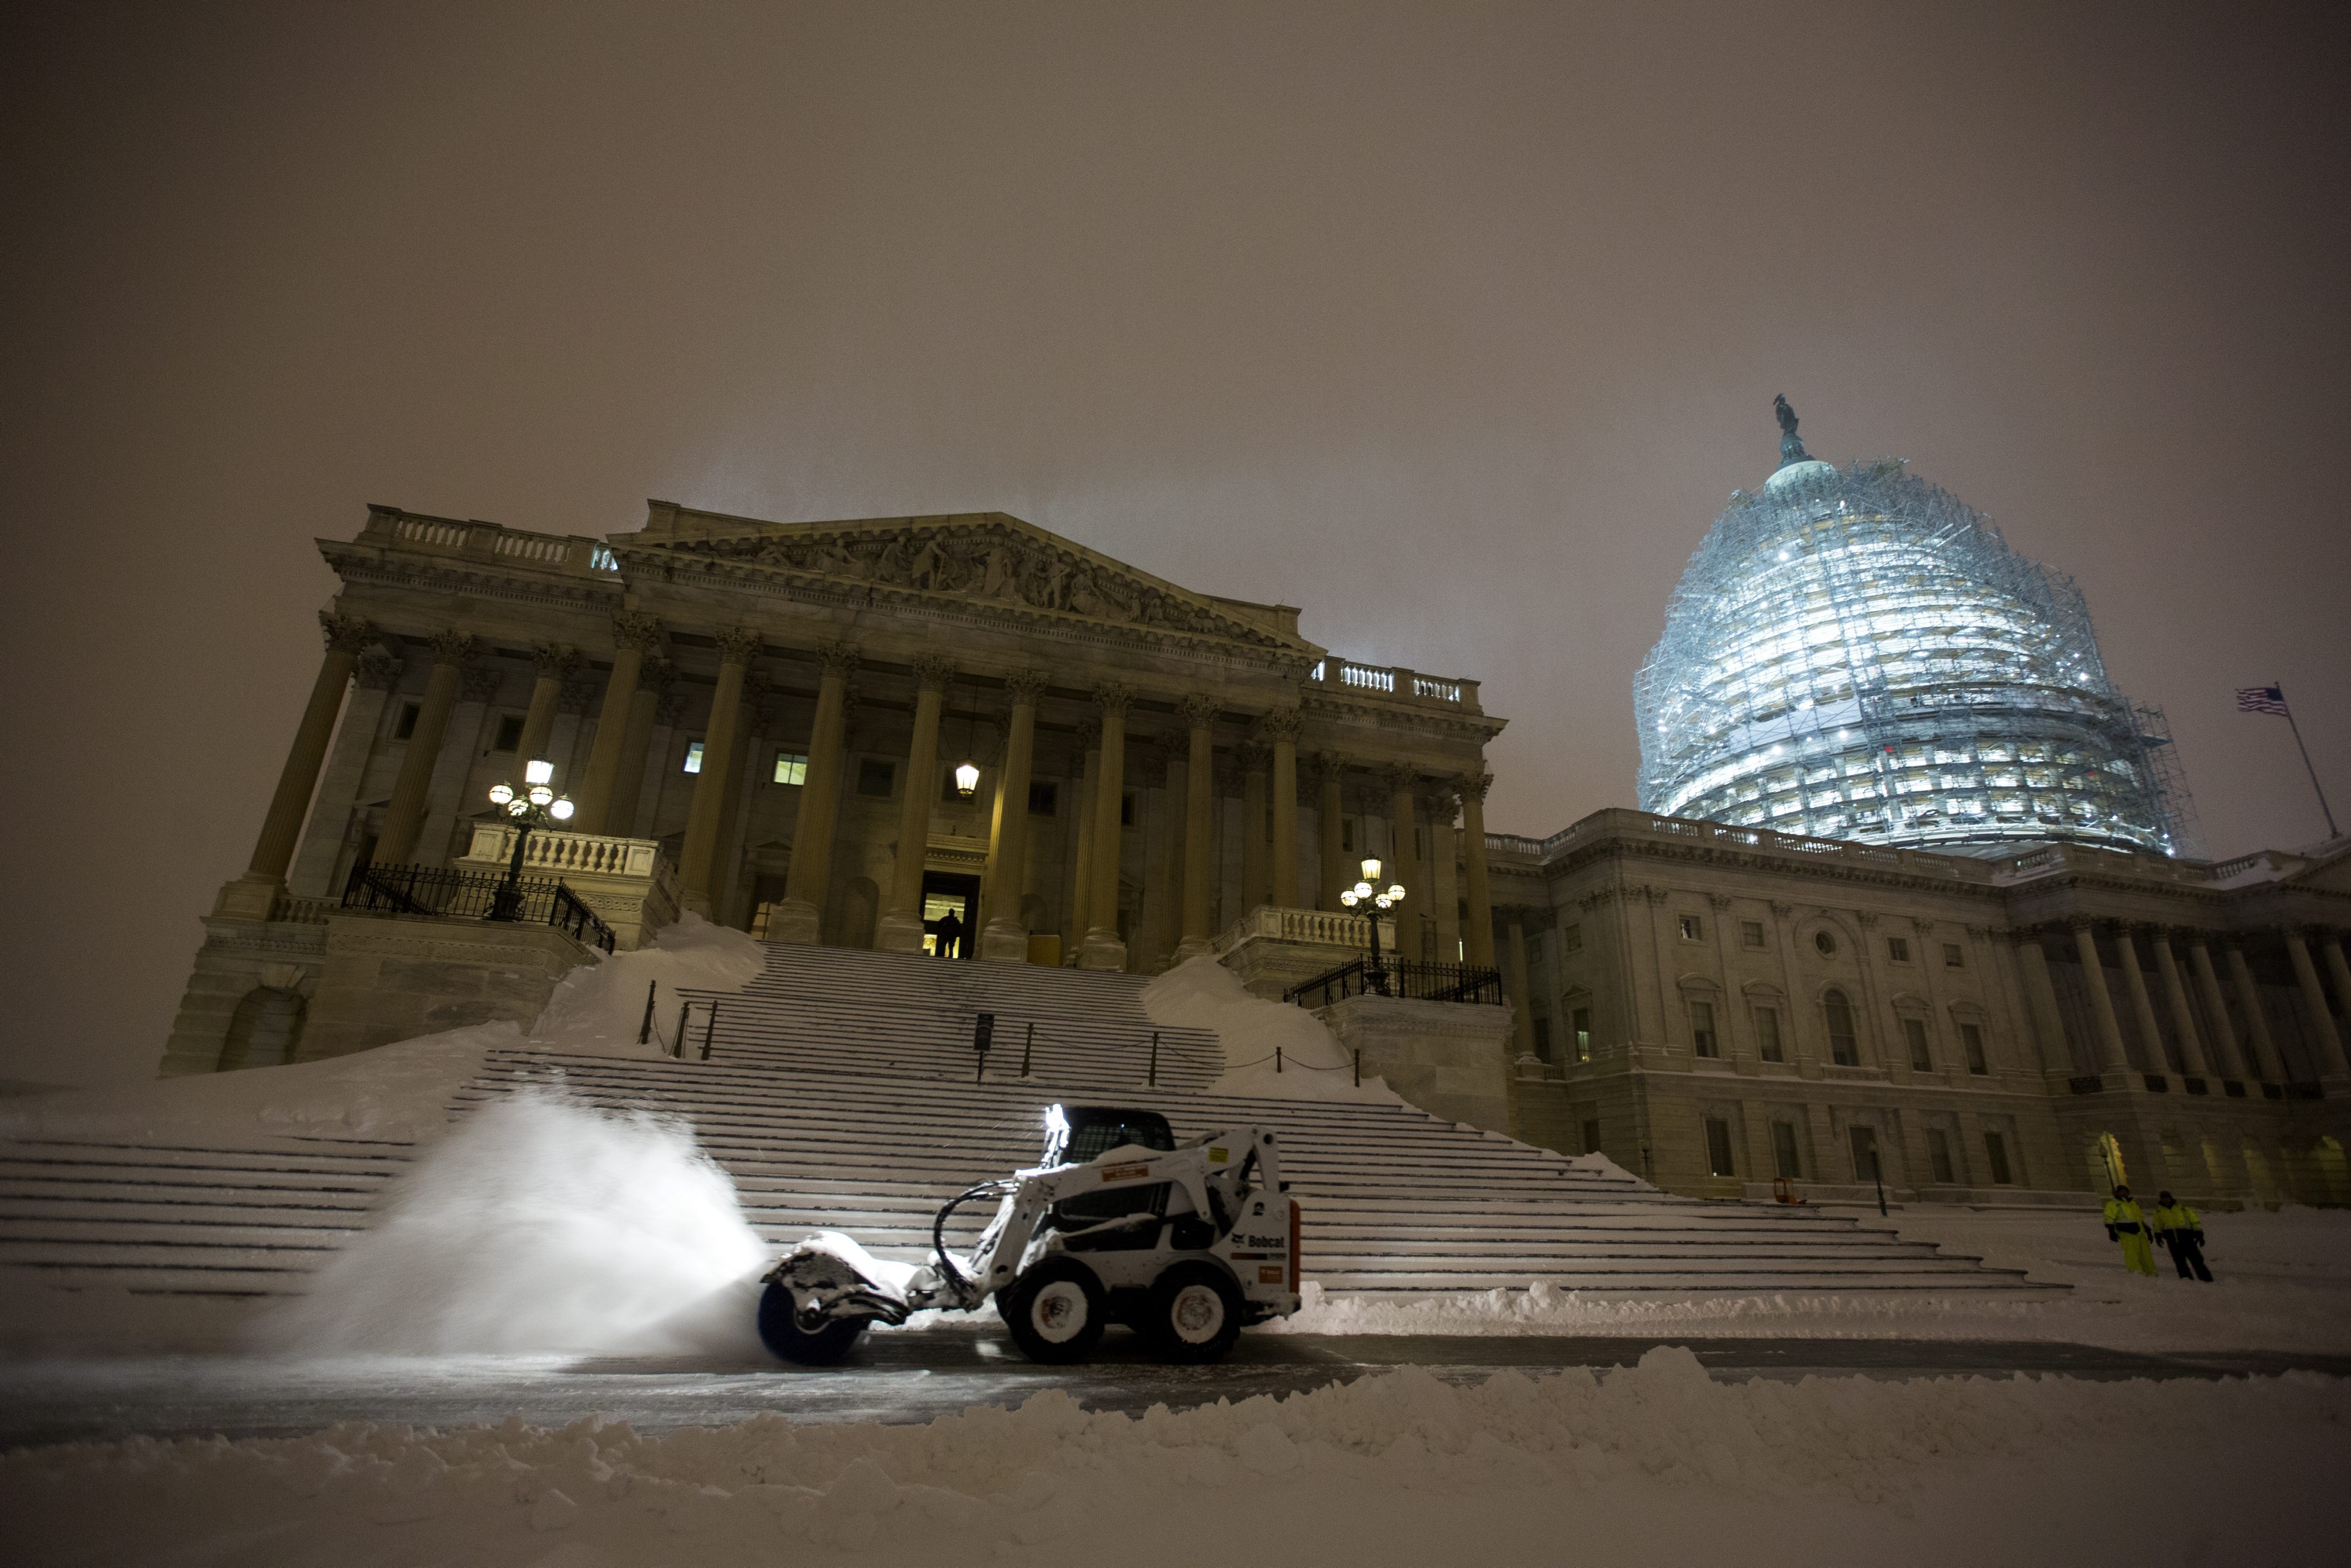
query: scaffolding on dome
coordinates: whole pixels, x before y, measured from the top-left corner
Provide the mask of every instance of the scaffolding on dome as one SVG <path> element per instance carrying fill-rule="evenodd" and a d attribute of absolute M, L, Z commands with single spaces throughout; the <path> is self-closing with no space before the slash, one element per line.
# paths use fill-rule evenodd
<path fill-rule="evenodd" d="M 1895 461 L 1846 467 L 1807 459 L 1783 465 L 1758 493 L 1738 492 L 1692 558 L 1669 602 L 1665 632 L 1635 678 L 1645 810 L 1821 837 L 1980 854 L 2053 839 L 2182 855 L 2200 854 L 2189 798 L 2160 709 L 2134 706 L 2108 679 L 2083 596 L 2069 578 L 2015 553 L 1988 519 Z"/>

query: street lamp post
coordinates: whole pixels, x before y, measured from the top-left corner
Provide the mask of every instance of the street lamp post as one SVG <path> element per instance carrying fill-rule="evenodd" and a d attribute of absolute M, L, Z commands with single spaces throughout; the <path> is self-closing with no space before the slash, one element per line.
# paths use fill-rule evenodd
<path fill-rule="evenodd" d="M 496 784 L 487 793 L 492 802 L 504 810 L 517 831 L 507 875 L 495 893 L 488 919 L 511 922 L 519 919 L 522 901 L 520 880 L 528 840 L 532 830 L 569 820 L 574 814 L 574 803 L 567 797 L 558 797 L 551 785 L 552 763 L 545 759 L 531 759 L 526 763 L 524 788 L 519 790 L 507 781 Z"/>
<path fill-rule="evenodd" d="M 1393 883 L 1382 889 L 1378 884 L 1383 867 L 1378 858 L 1365 858 L 1361 863 L 1362 879 L 1352 888 L 1340 893 L 1341 903 L 1350 909 L 1367 904 L 1373 906 L 1367 916 L 1370 932 L 1370 957 L 1365 981 L 1376 994 L 1388 995 L 1387 975 L 1380 956 L 1378 924 L 1380 914 L 1401 903 L 1406 893 L 1401 883 Z"/>

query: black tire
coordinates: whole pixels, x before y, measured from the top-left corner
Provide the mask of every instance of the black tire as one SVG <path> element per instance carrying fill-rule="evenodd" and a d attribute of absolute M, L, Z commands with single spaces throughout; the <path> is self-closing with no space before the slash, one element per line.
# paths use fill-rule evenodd
<path fill-rule="evenodd" d="M 797 1322 L 797 1303 L 789 1289 L 778 1281 L 766 1285 L 758 1310 L 758 1329 L 763 1343 L 779 1360 L 804 1365 L 834 1364 L 845 1357 L 869 1324 L 863 1320 L 831 1320 L 813 1332 L 803 1330 Z"/>
<path fill-rule="evenodd" d="M 1246 1303 L 1238 1287 L 1228 1272 L 1208 1263 L 1195 1260 L 1175 1264 L 1164 1271 L 1151 1287 L 1148 1309 L 1142 1322 L 1144 1333 L 1163 1360 L 1183 1364 L 1202 1364 L 1218 1361 L 1230 1352 L 1242 1327 Z"/>
<path fill-rule="evenodd" d="M 1107 1294 L 1091 1269 L 1067 1255 L 1048 1256 L 998 1294 L 998 1309 L 1016 1344 L 1029 1360 L 1044 1364 L 1068 1364 L 1085 1361 L 1100 1340 L 1110 1319 Z"/>

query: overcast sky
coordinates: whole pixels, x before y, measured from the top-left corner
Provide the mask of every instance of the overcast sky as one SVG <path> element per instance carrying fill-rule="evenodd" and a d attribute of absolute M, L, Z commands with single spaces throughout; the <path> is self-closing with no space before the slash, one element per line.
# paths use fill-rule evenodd
<path fill-rule="evenodd" d="M 1491 749 L 1493 827 L 1537 834 L 1635 797 L 1630 683 L 1682 565 L 1727 497 L 1776 461 L 1771 397 L 1785 392 L 1817 456 L 1904 456 L 2085 587 L 2116 678 L 2169 713 L 2214 855 L 2317 840 L 2324 826 L 2283 721 L 2235 713 L 2232 687 L 2283 678 L 2341 820 L 2351 822 L 2351 549 L 2345 530 L 2351 12 L 2341 6 L 1214 5 L 104 6 L 12 6 L 0 42 L 5 235 L 5 923 L 13 962 L 0 1077 L 91 1082 L 152 1071 L 214 891 L 242 869 L 319 655 L 314 615 L 334 587 L 309 540 L 354 534 L 369 501 L 559 533 L 632 529 L 648 497 L 782 520 L 1001 508 L 1190 587 L 1302 606 L 1304 632 L 1352 657 L 1474 677 L 1510 727 Z"/>

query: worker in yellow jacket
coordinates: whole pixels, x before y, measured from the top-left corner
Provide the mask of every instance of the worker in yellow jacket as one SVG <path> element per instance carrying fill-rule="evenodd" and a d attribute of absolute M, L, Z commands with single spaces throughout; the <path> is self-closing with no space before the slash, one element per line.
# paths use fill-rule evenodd
<path fill-rule="evenodd" d="M 2158 1206 L 2151 1221 L 2156 1238 L 2169 1249 L 2179 1278 L 2194 1278 L 2207 1283 L 2214 1280 L 2200 1251 L 2204 1238 L 2199 1218 L 2193 1208 L 2177 1200 L 2169 1191 L 2158 1193 Z"/>
<path fill-rule="evenodd" d="M 2121 1242 L 2125 1263 L 2129 1271 L 2149 1277 L 2157 1276 L 2150 1228 L 2140 1207 L 2131 1197 L 2129 1186 L 2118 1184 L 2113 1190 L 2114 1196 L 2104 1205 L 2104 1219 L 2109 1237 Z"/>

